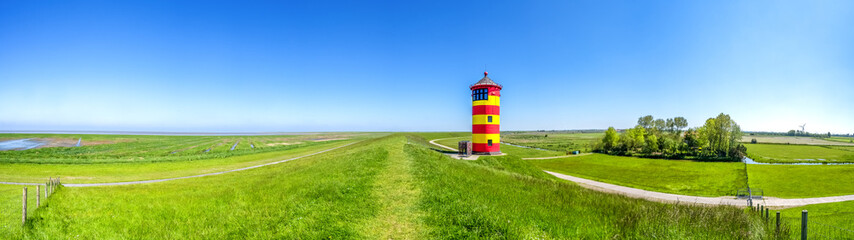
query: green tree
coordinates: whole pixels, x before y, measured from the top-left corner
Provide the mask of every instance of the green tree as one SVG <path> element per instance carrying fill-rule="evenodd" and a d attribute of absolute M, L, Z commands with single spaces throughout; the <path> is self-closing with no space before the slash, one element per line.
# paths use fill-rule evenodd
<path fill-rule="evenodd" d="M 646 129 L 650 129 L 652 128 L 654 123 L 654 119 L 652 115 L 648 115 L 639 118 L 637 124 L 638 122 L 638 125 Z"/>
<path fill-rule="evenodd" d="M 677 141 L 676 142 L 673 138 L 667 137 L 663 137 L 665 138 L 660 139 L 660 147 L 662 151 L 665 155 L 671 154 L 675 154 L 678 150 L 678 146 Z"/>
<path fill-rule="evenodd" d="M 645 129 L 638 124 L 635 128 L 627 129 L 620 137 L 620 144 L 623 151 L 628 152 L 635 152 L 639 148 L 643 148 L 645 143 L 644 136 L 646 133 Z"/>
<path fill-rule="evenodd" d="M 627 130 L 627 134 L 629 138 L 631 143 L 630 148 L 631 149 L 633 150 L 639 148 L 643 148 L 645 144 L 645 141 L 646 129 L 639 125 L 635 127 L 635 128 Z"/>
<path fill-rule="evenodd" d="M 741 131 L 739 126 L 731 119 L 729 115 L 721 113 L 715 118 L 708 118 L 704 126 L 699 129 L 700 136 L 708 142 L 708 151 L 703 150 L 703 153 L 720 157 L 738 157 L 738 148 L 740 144 L 739 141 L 743 134 Z"/>
<path fill-rule="evenodd" d="M 682 129 L 686 128 L 688 125 L 688 124 L 687 120 L 683 117 L 675 117 L 673 120 L 674 127 L 676 131 L 677 135 L 681 134 Z"/>
<path fill-rule="evenodd" d="M 700 132 L 696 129 L 689 129 L 685 132 L 683 150 L 687 152 L 694 153 L 698 152 L 702 148 L 707 144 L 704 138 L 702 138 Z"/>
<path fill-rule="evenodd" d="M 669 133 L 674 133 L 676 129 L 674 119 L 672 118 L 667 118 L 665 122 L 665 127 Z"/>
<path fill-rule="evenodd" d="M 653 121 L 653 128 L 655 131 L 648 134 L 657 134 L 665 131 L 667 127 L 666 125 L 666 121 L 662 119 L 657 119 Z"/>
<path fill-rule="evenodd" d="M 645 141 L 644 152 L 646 153 L 650 153 L 657 152 L 661 149 L 659 149 L 659 144 L 658 137 L 654 134 L 649 134 Z"/>
<path fill-rule="evenodd" d="M 615 149 L 619 143 L 619 136 L 616 131 L 614 127 L 610 127 L 605 131 L 605 135 L 602 140 L 603 147 L 606 152 L 610 151 L 615 150 Z"/>

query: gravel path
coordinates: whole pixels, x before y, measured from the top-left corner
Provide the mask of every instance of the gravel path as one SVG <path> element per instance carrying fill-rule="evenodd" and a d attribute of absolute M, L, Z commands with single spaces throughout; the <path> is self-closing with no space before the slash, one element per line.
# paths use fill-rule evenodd
<path fill-rule="evenodd" d="M 746 199 L 737 199 L 733 196 L 715 197 L 701 197 L 664 193 L 644 190 L 611 184 L 571 176 L 553 172 L 545 171 L 545 172 L 565 180 L 575 182 L 584 187 L 599 191 L 618 194 L 634 198 L 639 198 L 652 201 L 685 204 L 716 205 L 748 206 Z M 766 197 L 763 199 L 754 199 L 754 202 L 769 207 L 784 208 L 814 204 L 848 201 L 854 200 L 854 195 L 812 198 L 788 199 L 783 199 L 771 197 Z"/>
<path fill-rule="evenodd" d="M 458 149 L 453 148 L 434 142 L 438 140 L 450 139 L 452 138 L 441 138 L 443 139 L 438 139 L 430 140 L 429 143 L 430 143 L 437 146 L 453 151 L 458 151 Z M 454 138 L 459 138 L 457 137 L 451 137 Z"/>
<path fill-rule="evenodd" d="M 535 160 L 550 159 L 563 158 L 572 157 L 576 157 L 590 155 L 593 153 L 581 153 L 583 154 L 571 155 L 556 156 L 550 157 L 543 157 L 525 158 L 521 158 L 524 160 Z"/>
<path fill-rule="evenodd" d="M 355 142 L 332 148 L 309 154 L 264 164 L 247 167 L 224 171 L 211 173 L 188 176 L 171 178 L 139 181 L 120 182 L 104 183 L 92 183 L 70 184 L 61 184 L 65 187 L 87 187 L 106 186 L 125 185 L 138 184 L 162 182 L 182 179 L 193 178 L 216 175 L 233 172 L 241 171 L 277 164 L 290 161 L 315 155 L 327 152 L 348 146 L 359 142 Z M 0 184 L 23 185 L 45 185 L 38 183 L 28 183 L 6 182 L 0 182 Z"/>

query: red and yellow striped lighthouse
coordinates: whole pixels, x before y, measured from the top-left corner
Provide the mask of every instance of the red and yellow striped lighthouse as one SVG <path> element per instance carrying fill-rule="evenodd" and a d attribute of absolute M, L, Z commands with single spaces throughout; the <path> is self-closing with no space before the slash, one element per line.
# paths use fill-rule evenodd
<path fill-rule="evenodd" d="M 488 73 L 484 71 L 484 77 L 479 81 L 469 87 L 472 91 L 472 100 L 473 104 L 472 113 L 472 152 L 476 154 L 500 154 L 500 132 L 499 128 L 500 120 L 500 91 L 503 87 L 487 77 Z"/>

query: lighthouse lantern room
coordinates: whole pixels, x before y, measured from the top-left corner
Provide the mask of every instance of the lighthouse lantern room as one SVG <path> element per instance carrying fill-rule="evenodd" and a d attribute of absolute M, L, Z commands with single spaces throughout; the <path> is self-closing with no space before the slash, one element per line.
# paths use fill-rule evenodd
<path fill-rule="evenodd" d="M 484 72 L 484 77 L 476 83 L 470 86 L 472 93 L 472 152 L 476 154 L 493 155 L 500 154 L 500 131 L 499 127 L 500 121 L 500 91 L 503 87 L 496 83 L 489 78 L 487 72 Z"/>

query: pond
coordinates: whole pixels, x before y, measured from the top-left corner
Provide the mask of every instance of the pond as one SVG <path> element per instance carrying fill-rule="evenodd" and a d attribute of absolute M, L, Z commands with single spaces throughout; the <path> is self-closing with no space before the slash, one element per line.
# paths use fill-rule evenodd
<path fill-rule="evenodd" d="M 28 139 L 18 139 L 16 140 L 0 141 L 0 151 L 11 150 L 26 150 L 38 147 L 44 145 L 45 143 L 39 141 Z"/>

